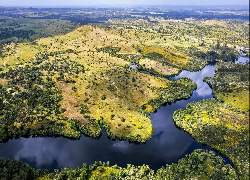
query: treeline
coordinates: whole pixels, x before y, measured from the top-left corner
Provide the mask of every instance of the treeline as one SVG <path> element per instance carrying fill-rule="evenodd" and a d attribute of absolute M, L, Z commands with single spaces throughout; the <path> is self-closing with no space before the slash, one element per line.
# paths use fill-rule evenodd
<path fill-rule="evenodd" d="M 58 35 L 64 34 L 71 31 L 76 28 L 78 24 L 65 20 L 53 19 L 49 19 L 45 17 L 44 17 L 40 19 L 30 18 L 26 18 L 20 14 L 19 13 L 18 17 L 14 16 L 10 17 L 4 16 L 1 22 L 0 35 L 0 44 L 15 42 L 16 43 L 20 43 L 31 42 L 37 39 L 45 37 L 50 37 Z"/>
<path fill-rule="evenodd" d="M 230 93 L 234 90 L 236 90 L 240 91 L 244 89 L 248 90 L 249 88 L 249 61 L 245 64 L 239 64 L 241 63 L 236 64 L 232 62 L 227 62 L 229 63 L 217 63 L 216 68 L 215 77 L 205 77 L 204 80 L 205 81 L 210 85 L 215 93 L 218 91 L 226 93 Z"/>
<path fill-rule="evenodd" d="M 85 180 L 89 179 L 102 180 L 115 179 L 119 180 L 132 179 L 136 180 L 147 179 L 167 179 L 171 180 L 180 179 L 228 179 L 233 180 L 240 179 L 237 175 L 235 169 L 233 169 L 231 165 L 227 164 L 225 165 L 223 160 L 220 156 L 216 156 L 213 151 L 196 150 L 189 155 L 184 158 L 179 160 L 177 164 L 174 163 L 161 168 L 154 172 L 148 165 L 136 166 L 128 164 L 126 168 L 122 168 L 116 165 L 110 166 L 109 162 L 106 163 L 98 161 L 88 167 L 87 168 L 87 164 L 84 163 L 81 168 L 71 169 L 72 168 L 54 169 L 54 172 L 49 172 L 46 170 L 43 171 L 32 168 L 28 165 L 15 160 L 4 159 L 0 159 L 0 178 L 9 180 L 14 179 L 20 179 L 24 180 L 37 179 L 41 180 L 44 179 L 58 179 L 63 180 L 70 179 L 68 180 L 74 179 Z"/>
<path fill-rule="evenodd" d="M 0 28 L 0 40 L 2 40 L 14 37 L 19 38 L 21 38 L 29 40 L 31 35 L 35 34 L 36 33 L 32 30 L 17 30 L 13 28 Z"/>
<path fill-rule="evenodd" d="M 222 61 L 235 61 L 239 56 L 239 52 L 238 52 L 233 48 L 228 47 L 227 45 L 223 45 L 222 47 L 218 41 L 217 45 L 211 47 L 209 48 L 211 49 L 206 52 L 204 52 L 200 50 L 196 47 L 190 47 L 186 49 L 182 48 L 180 48 L 178 49 L 186 53 L 190 56 L 195 58 L 199 58 L 204 59 L 208 62 L 216 62 L 221 60 Z"/>
<path fill-rule="evenodd" d="M 115 56 L 117 53 L 118 52 L 122 49 L 120 47 L 116 47 L 108 46 L 106 47 L 102 47 L 104 48 L 97 49 L 97 52 L 102 52 L 100 51 L 113 55 L 111 56 Z"/>
<path fill-rule="evenodd" d="M 148 105 L 150 105 L 151 106 L 153 110 L 155 110 L 161 105 L 165 103 L 172 103 L 178 100 L 185 98 L 189 98 L 193 92 L 197 87 L 196 83 L 194 83 L 191 79 L 187 78 L 182 78 L 180 79 L 171 81 L 167 84 L 165 85 L 168 87 L 149 87 L 153 90 L 151 91 L 156 91 L 159 96 L 157 97 L 159 98 L 149 101 Z M 147 113 L 151 113 L 153 112 L 148 112 L 145 105 L 142 105 L 141 109 Z"/>

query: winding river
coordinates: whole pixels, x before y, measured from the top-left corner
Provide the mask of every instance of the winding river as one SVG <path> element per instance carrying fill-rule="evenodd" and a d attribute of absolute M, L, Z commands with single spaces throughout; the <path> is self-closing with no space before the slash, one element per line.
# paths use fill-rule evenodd
<path fill-rule="evenodd" d="M 154 130 L 153 137 L 145 143 L 136 144 L 125 141 L 113 140 L 109 139 L 103 130 L 102 135 L 98 140 L 89 138 L 82 135 L 80 139 L 75 141 L 60 137 L 56 138 L 44 138 L 40 137 L 36 138 L 23 138 L 10 140 L 6 143 L 0 143 L 0 158 L 7 158 L 19 160 L 28 164 L 35 168 L 47 169 L 51 172 L 56 168 L 62 168 L 66 167 L 73 168 L 80 167 L 84 163 L 91 164 L 97 161 L 110 161 L 110 165 L 116 164 L 121 167 L 125 167 L 129 164 L 140 165 L 146 164 L 155 170 L 167 164 L 176 163 L 182 158 L 194 151 L 196 149 L 204 149 L 211 150 L 213 149 L 198 142 L 189 134 L 175 127 L 173 120 L 173 112 L 180 108 L 185 109 L 186 105 L 191 102 L 213 97 L 211 88 L 203 81 L 203 77 L 208 76 L 214 76 L 215 65 L 208 65 L 201 70 L 196 72 L 183 71 L 177 76 L 172 77 L 176 79 L 183 77 L 188 77 L 197 83 L 197 88 L 189 99 L 185 100 L 181 100 L 171 104 L 164 105 L 157 109 L 157 112 L 150 114 Z M 232 164 L 232 162 L 223 155 L 217 152 L 215 154 L 222 156 L 227 164 Z M 249 58 L 241 57 L 236 62 L 244 62 Z"/>

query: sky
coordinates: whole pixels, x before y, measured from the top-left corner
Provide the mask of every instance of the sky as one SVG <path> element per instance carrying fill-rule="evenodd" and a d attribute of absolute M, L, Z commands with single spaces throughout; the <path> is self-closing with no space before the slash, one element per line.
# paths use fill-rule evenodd
<path fill-rule="evenodd" d="M 0 0 L 0 6 L 34 6 L 32 7 L 39 6 L 77 6 L 104 5 L 249 5 L 249 1 L 247 0 L 205 0 L 207 1 L 199 0 L 38 0 L 40 1 L 34 0 Z"/>

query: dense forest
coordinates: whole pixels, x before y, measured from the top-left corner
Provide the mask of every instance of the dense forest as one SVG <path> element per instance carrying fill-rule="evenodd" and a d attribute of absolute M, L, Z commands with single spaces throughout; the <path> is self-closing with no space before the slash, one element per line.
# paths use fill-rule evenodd
<path fill-rule="evenodd" d="M 166 165 L 166 167 L 163 167 L 154 172 L 148 165 L 136 166 L 129 164 L 128 163 L 127 168 L 122 168 L 116 165 L 112 166 L 109 165 L 109 162 L 100 162 L 98 161 L 88 167 L 87 168 L 87 164 L 84 163 L 81 168 L 79 167 L 75 169 L 65 168 L 60 170 L 55 168 L 54 172 L 48 172 L 48 170 L 41 171 L 40 169 L 36 169 L 32 168 L 27 164 L 22 163 L 19 161 L 7 159 L 0 159 L 0 176 L 4 179 L 25 179 L 29 180 L 34 179 L 40 180 L 47 179 L 78 179 L 82 180 L 89 179 L 93 180 L 112 179 L 133 179 L 137 180 L 142 179 L 167 179 L 171 180 L 178 179 L 191 179 L 195 178 L 202 179 L 208 178 L 209 179 L 230 179 L 234 180 L 238 179 L 236 172 L 230 165 L 225 165 L 222 158 L 218 156 L 215 156 L 215 153 L 211 151 L 209 152 L 207 151 L 197 150 L 192 153 L 179 161 L 178 164 Z"/>

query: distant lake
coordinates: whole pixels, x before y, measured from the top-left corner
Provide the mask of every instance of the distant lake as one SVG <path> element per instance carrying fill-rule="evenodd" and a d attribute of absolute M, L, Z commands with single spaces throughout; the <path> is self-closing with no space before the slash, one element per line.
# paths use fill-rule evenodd
<path fill-rule="evenodd" d="M 10 140 L 6 143 L 0 143 L 0 157 L 19 160 L 28 164 L 35 168 L 47 169 L 51 172 L 56 168 L 62 168 L 66 167 L 73 168 L 80 167 L 84 163 L 91 164 L 97 161 L 109 161 L 111 165 L 116 164 L 121 167 L 126 167 L 127 164 L 140 165 L 146 164 L 155 170 L 167 164 L 177 163 L 179 159 L 183 158 L 192 152 L 196 149 L 204 149 L 211 150 L 211 147 L 202 145 L 202 144 L 194 140 L 192 136 L 185 132 L 176 128 L 173 119 L 173 112 L 180 108 L 184 109 L 188 103 L 202 99 L 213 98 L 212 91 L 210 87 L 203 81 L 203 77 L 207 76 L 211 77 L 214 76 L 215 65 L 207 65 L 201 70 L 196 72 L 182 71 L 179 75 L 172 77 L 176 79 L 184 77 L 188 77 L 197 83 L 197 88 L 189 99 L 185 100 L 181 100 L 174 103 L 161 106 L 155 113 L 150 114 L 154 130 L 152 139 L 140 144 L 129 143 L 128 141 L 113 140 L 109 140 L 104 130 L 102 131 L 102 135 L 99 140 L 89 138 L 82 135 L 80 140 L 70 140 L 62 137 L 54 138 L 49 137 L 47 138 L 23 138 Z M 235 62 L 237 63 L 249 60 L 247 57 L 241 57 Z M 228 165 L 233 163 L 223 155 L 222 156 Z"/>

